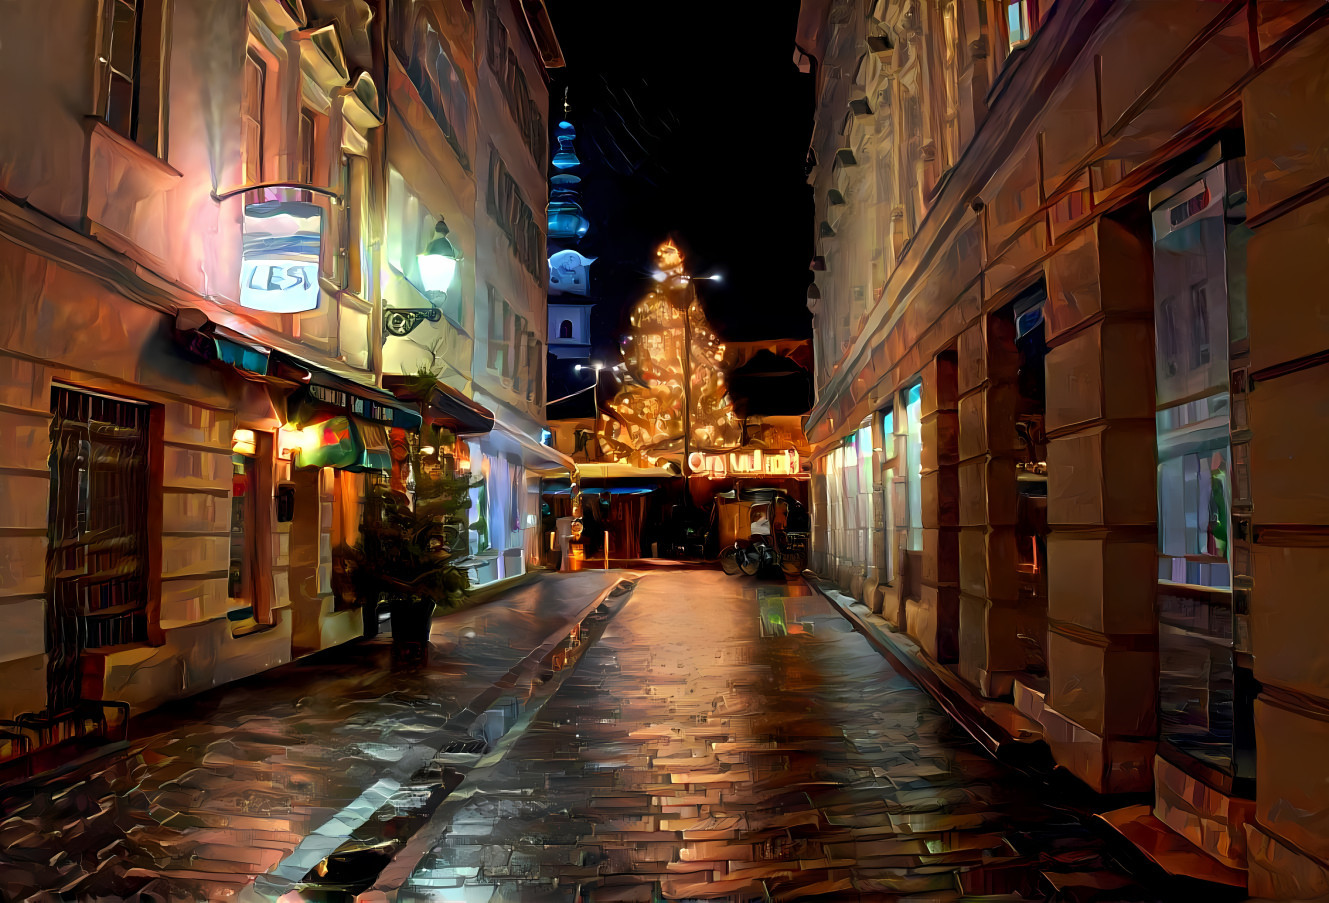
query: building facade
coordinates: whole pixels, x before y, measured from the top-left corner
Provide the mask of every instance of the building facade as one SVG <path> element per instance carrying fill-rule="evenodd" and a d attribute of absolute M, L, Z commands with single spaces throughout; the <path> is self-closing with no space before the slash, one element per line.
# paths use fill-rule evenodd
<path fill-rule="evenodd" d="M 491 0 L 418 3 L 255 0 L 246 4 L 198 4 L 158 0 L 88 0 L 71 5 L 20 4 L 6 10 L 7 116 L 0 129 L 0 282 L 8 291 L 0 347 L 4 506 L 0 717 L 55 724 L 47 738 L 71 732 L 80 714 L 113 700 L 136 712 L 361 636 L 365 617 L 342 587 L 339 550 L 355 544 L 369 484 L 392 479 L 394 444 L 429 417 L 461 433 L 499 427 L 456 450 L 472 461 L 481 502 L 500 494 L 505 530 L 471 549 L 504 562 L 477 580 L 521 572 L 527 533 L 535 544 L 529 470 L 568 466 L 532 439 L 542 414 L 541 367 L 472 374 L 480 360 L 544 342 L 543 273 L 523 264 L 516 235 L 496 237 L 486 196 L 490 148 L 476 149 L 477 136 L 506 134 L 544 114 L 544 65 L 557 62 L 556 43 L 538 4 Z M 486 22 L 506 20 L 514 56 L 530 90 L 516 114 L 509 95 L 478 101 L 492 50 Z M 521 337 L 476 318 L 476 286 L 490 283 L 517 300 L 533 325 Z M 443 292 L 425 285 L 418 268 L 441 219 L 449 226 L 457 273 Z M 439 373 L 446 387 L 429 406 L 397 398 L 387 386 L 423 365 Z M 491 444 L 502 443 L 507 467 L 485 486 Z M 536 210 L 544 202 L 541 180 L 520 187 Z M 513 166 L 536 166 L 505 145 Z"/>
<path fill-rule="evenodd" d="M 1011 0 L 804 0 L 795 60 L 818 81 L 812 168 L 818 238 L 810 300 L 817 346 L 817 404 L 806 423 L 814 451 L 814 564 L 916 641 L 931 662 L 955 671 L 979 694 L 1007 702 L 1046 742 L 1057 762 L 1099 792 L 1152 792 L 1149 829 L 1174 831 L 1248 884 L 1253 896 L 1313 898 L 1329 891 L 1328 775 L 1319 763 L 1329 692 L 1314 640 L 1316 579 L 1329 559 L 1322 473 L 1314 450 L 1326 427 L 1325 311 L 1318 294 L 1326 232 L 1326 22 L 1316 2 L 1124 3 Z"/>
<path fill-rule="evenodd" d="M 562 65 L 561 53 L 542 4 L 421 0 L 399 0 L 388 6 L 387 212 L 386 307 L 408 317 L 401 335 L 386 339 L 384 373 L 403 378 L 425 368 L 440 373 L 444 385 L 493 413 L 493 429 L 479 435 L 463 427 L 456 458 L 473 472 L 470 521 L 471 581 L 480 584 L 521 575 L 540 551 L 539 482 L 544 475 L 567 473 L 570 463 L 539 443 L 543 427 L 546 332 L 544 230 L 549 95 L 546 68 Z M 430 290 L 416 260 L 441 233 L 461 255 L 452 286 L 445 293 Z M 412 316 L 421 309 L 433 319 Z"/>

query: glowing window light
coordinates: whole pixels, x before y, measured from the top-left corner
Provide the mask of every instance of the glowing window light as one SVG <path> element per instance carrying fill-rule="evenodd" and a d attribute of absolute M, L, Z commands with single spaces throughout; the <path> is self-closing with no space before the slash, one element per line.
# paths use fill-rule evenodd
<path fill-rule="evenodd" d="M 233 431 L 232 444 L 232 453 L 248 456 L 254 456 L 257 452 L 255 431 L 248 429 L 237 429 Z"/>

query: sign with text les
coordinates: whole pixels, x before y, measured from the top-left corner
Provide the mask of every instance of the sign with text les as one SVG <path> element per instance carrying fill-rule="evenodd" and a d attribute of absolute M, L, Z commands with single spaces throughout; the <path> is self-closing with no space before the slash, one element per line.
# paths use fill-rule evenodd
<path fill-rule="evenodd" d="M 319 301 L 319 273 L 324 211 L 315 204 L 301 201 L 266 201 L 246 205 L 243 226 L 243 256 L 240 302 L 245 308 L 274 313 L 296 313 L 317 309 Z"/>

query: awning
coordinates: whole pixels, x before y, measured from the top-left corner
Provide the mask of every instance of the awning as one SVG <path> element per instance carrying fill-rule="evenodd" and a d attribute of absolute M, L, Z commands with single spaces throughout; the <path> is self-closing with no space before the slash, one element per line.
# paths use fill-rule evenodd
<path fill-rule="evenodd" d="M 208 320 L 198 310 L 184 309 L 177 316 L 177 333 L 186 349 L 202 360 L 228 365 L 246 373 L 261 376 L 268 375 L 271 350 L 255 343 L 243 336 Z"/>
<path fill-rule="evenodd" d="M 435 384 L 426 399 L 422 397 L 414 379 L 406 376 L 385 375 L 383 379 L 384 387 L 402 401 L 408 401 L 418 405 L 425 402 L 424 417 L 432 423 L 458 435 L 472 435 L 490 432 L 494 428 L 495 416 L 489 409 L 455 389 L 441 382 Z"/>
<path fill-rule="evenodd" d="M 578 464 L 569 457 L 551 447 L 540 443 L 519 429 L 500 420 L 495 420 L 494 428 L 489 437 L 483 441 L 492 445 L 507 445 L 508 449 L 520 452 L 523 468 L 544 477 L 567 476 L 575 476 L 578 472 Z"/>
<path fill-rule="evenodd" d="M 411 404 L 402 402 L 390 393 L 345 377 L 289 352 L 273 349 L 215 322 L 204 312 L 194 308 L 183 308 L 177 313 L 175 327 L 178 338 L 186 349 L 203 360 L 232 367 L 242 375 L 266 382 L 279 402 L 277 406 L 287 422 L 300 427 L 342 416 L 372 424 L 414 430 L 420 429 L 421 417 Z"/>
<path fill-rule="evenodd" d="M 607 462 L 605 463 L 581 463 L 577 465 L 579 474 L 583 479 L 590 478 L 596 479 L 605 478 L 650 478 L 655 479 L 672 478 L 680 475 L 667 467 L 638 467 L 625 462 Z"/>
<path fill-rule="evenodd" d="M 286 396 L 287 421 L 300 426 L 330 416 L 350 416 L 370 423 L 418 432 L 422 422 L 421 416 L 411 403 L 402 401 L 388 393 L 333 374 L 311 363 L 281 352 L 272 351 L 274 360 L 270 365 L 289 371 L 299 385 Z"/>

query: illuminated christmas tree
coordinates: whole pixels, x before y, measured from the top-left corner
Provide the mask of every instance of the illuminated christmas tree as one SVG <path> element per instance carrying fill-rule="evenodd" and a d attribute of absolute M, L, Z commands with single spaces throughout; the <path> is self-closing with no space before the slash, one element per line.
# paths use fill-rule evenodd
<path fill-rule="evenodd" d="M 672 242 L 667 242 L 656 251 L 658 286 L 637 304 L 631 315 L 631 333 L 624 343 L 623 354 L 629 377 L 606 407 L 609 413 L 600 433 L 602 445 L 610 455 L 638 466 L 649 466 L 667 458 L 681 464 L 684 451 L 723 452 L 741 445 L 742 427 L 732 409 L 721 367 L 725 347 L 712 330 L 684 268 L 683 256 Z M 683 436 L 690 428 L 690 441 L 684 447 Z"/>

